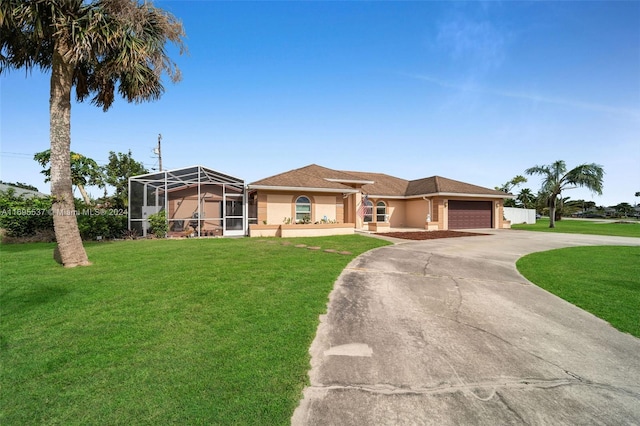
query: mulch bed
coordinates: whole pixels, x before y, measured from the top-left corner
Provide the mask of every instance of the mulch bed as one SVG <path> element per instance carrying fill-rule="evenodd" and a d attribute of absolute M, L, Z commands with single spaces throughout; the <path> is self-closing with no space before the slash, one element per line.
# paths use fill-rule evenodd
<path fill-rule="evenodd" d="M 395 232 L 377 233 L 377 235 L 381 235 L 389 237 L 412 240 L 422 240 L 446 238 L 458 237 L 473 236 L 490 235 L 488 234 L 475 233 L 460 231 L 452 231 L 445 230 L 441 231 L 426 231 L 404 232 Z"/>

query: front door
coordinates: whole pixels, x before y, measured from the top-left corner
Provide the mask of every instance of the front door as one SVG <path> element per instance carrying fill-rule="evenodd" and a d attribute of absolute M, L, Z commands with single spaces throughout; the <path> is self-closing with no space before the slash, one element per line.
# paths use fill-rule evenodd
<path fill-rule="evenodd" d="M 234 195 L 226 194 L 224 202 L 224 225 L 223 236 L 245 236 L 244 221 L 244 204 L 243 195 Z"/>

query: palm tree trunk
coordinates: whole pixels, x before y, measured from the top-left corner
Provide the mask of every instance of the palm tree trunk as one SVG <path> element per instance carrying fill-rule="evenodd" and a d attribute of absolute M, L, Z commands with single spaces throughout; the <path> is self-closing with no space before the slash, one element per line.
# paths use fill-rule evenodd
<path fill-rule="evenodd" d="M 551 197 L 549 200 L 549 213 L 550 221 L 549 228 L 555 228 L 555 222 L 556 202 L 557 196 L 553 193 Z"/>
<path fill-rule="evenodd" d="M 53 257 L 65 267 L 71 267 L 90 264 L 83 246 L 77 223 L 72 186 L 70 162 L 70 123 L 71 95 L 73 68 L 65 62 L 59 51 L 60 46 L 57 41 L 54 51 L 52 65 L 50 97 L 51 191 L 53 198 L 53 215 L 54 227 L 57 244 Z"/>

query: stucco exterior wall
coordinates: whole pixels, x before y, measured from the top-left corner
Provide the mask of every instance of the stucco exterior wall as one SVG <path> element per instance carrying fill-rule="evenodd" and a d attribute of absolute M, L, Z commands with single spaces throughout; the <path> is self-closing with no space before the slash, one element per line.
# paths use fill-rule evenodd
<path fill-rule="evenodd" d="M 354 234 L 354 223 L 344 223 L 342 224 L 311 224 L 289 225 L 282 224 L 280 225 L 249 225 L 249 237 L 291 237 L 314 236 L 343 235 Z"/>
<path fill-rule="evenodd" d="M 292 194 L 267 193 L 266 208 L 267 212 L 266 219 L 268 225 L 282 224 L 286 218 L 292 218 L 291 208 L 292 209 Z"/>
<path fill-rule="evenodd" d="M 387 202 L 387 213 L 389 216 L 389 223 L 391 227 L 396 227 L 400 228 L 405 226 L 406 218 L 406 201 L 402 200 L 382 200 Z"/>
<path fill-rule="evenodd" d="M 319 222 L 326 216 L 327 220 L 353 224 L 356 229 L 370 229 L 369 223 L 364 223 L 360 217 L 356 214 L 360 193 L 353 194 L 346 198 L 339 194 L 314 193 L 304 192 L 297 193 L 291 192 L 260 191 L 258 195 L 258 224 L 263 225 L 265 220 L 268 225 L 282 225 L 288 217 L 293 221 L 295 217 L 295 200 L 300 196 L 308 196 L 312 203 L 311 216 L 311 223 Z M 372 223 L 377 223 L 376 202 L 383 201 L 386 205 L 390 228 L 417 228 L 431 230 L 448 230 L 448 204 L 449 198 L 441 197 L 431 197 L 428 201 L 422 198 L 410 199 L 399 199 L 371 198 L 373 205 L 373 212 Z M 498 229 L 509 227 L 509 222 L 503 219 L 503 200 L 471 197 L 457 198 L 452 196 L 450 200 L 485 201 L 492 201 L 492 227 Z M 275 230 L 270 230 L 262 235 L 275 234 Z M 427 222 L 428 213 L 431 221 Z"/>
<path fill-rule="evenodd" d="M 319 193 L 300 192 L 302 193 L 284 192 L 280 193 L 276 192 L 258 192 L 258 224 L 263 224 L 266 219 L 268 225 L 284 224 L 289 218 L 292 223 L 295 219 L 295 202 L 298 197 L 305 196 L 309 198 L 311 202 L 311 223 L 322 221 L 326 215 L 328 221 L 336 221 L 340 223 L 344 223 L 344 203 L 341 195 L 330 195 Z"/>
<path fill-rule="evenodd" d="M 316 203 L 312 203 L 312 222 L 321 221 L 326 216 L 329 221 L 337 221 L 336 197 L 335 195 L 327 196 L 317 195 L 313 197 L 315 202 Z"/>
<path fill-rule="evenodd" d="M 217 186 L 206 185 L 201 187 L 200 194 L 200 198 L 198 198 L 198 191 L 197 187 L 188 188 L 176 191 L 169 192 L 168 203 L 169 210 L 168 215 L 168 219 L 190 219 L 194 213 L 198 211 L 198 199 L 202 200 L 201 209 L 202 215 L 207 218 L 219 218 L 221 214 L 220 205 L 220 201 L 222 201 L 222 188 Z"/>
<path fill-rule="evenodd" d="M 426 220 L 428 212 L 428 202 L 423 199 L 411 199 L 406 201 L 406 226 L 414 228 L 425 228 Z"/>

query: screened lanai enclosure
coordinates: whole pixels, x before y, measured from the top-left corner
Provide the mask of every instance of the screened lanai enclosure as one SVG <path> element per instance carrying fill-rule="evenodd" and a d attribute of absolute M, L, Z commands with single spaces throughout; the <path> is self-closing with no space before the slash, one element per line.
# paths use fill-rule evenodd
<path fill-rule="evenodd" d="M 244 236 L 248 227 L 248 201 L 244 181 L 202 166 L 194 166 L 185 168 L 156 172 L 129 178 L 129 229 L 137 231 L 138 235 L 146 236 L 149 232 L 148 216 L 162 211 L 166 212 L 169 228 L 168 237 L 203 236 Z"/>

